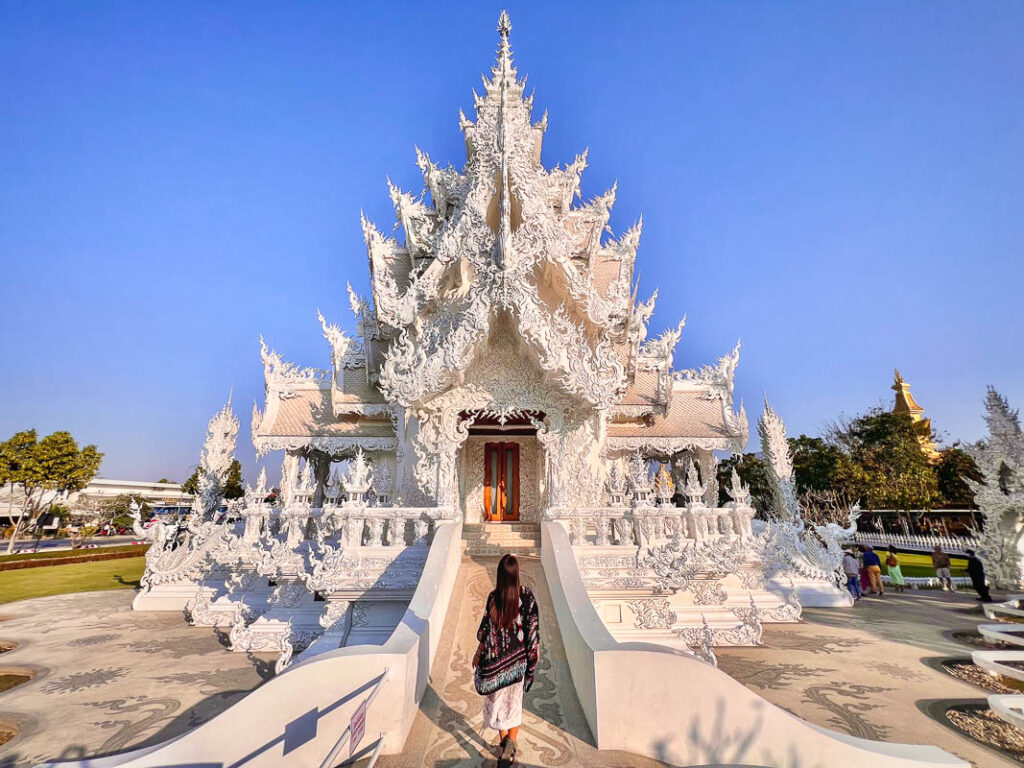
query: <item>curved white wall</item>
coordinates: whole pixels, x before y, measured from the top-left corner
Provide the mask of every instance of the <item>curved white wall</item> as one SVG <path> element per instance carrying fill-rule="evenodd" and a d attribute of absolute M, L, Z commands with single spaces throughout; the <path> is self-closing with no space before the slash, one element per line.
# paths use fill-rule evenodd
<path fill-rule="evenodd" d="M 385 680 L 367 715 L 365 745 L 385 732 L 384 753 L 400 753 L 424 692 L 432 660 L 436 652 L 461 559 L 461 522 L 439 522 L 420 582 L 400 625 L 383 646 L 349 646 L 301 661 L 268 682 L 211 721 L 169 742 L 119 755 L 60 764 L 85 768 L 131 767 L 142 768 L 157 765 L 275 766 L 318 767 L 349 723 L 352 713 L 387 668 Z"/>
<path fill-rule="evenodd" d="M 618 643 L 613 639 L 594 609 L 581 578 L 565 530 L 556 522 L 542 523 L 542 559 L 577 694 L 599 749 L 617 749 L 645 755 L 679 766 L 747 765 L 774 768 L 841 766 L 845 768 L 969 768 L 969 764 L 936 747 L 882 743 L 859 739 L 814 726 L 770 703 L 723 672 L 686 653 L 649 643 Z"/>

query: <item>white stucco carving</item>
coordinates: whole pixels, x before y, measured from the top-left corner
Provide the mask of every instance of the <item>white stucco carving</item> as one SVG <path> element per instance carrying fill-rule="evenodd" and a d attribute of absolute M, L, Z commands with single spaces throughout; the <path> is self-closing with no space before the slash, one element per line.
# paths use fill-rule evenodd
<path fill-rule="evenodd" d="M 982 482 L 968 481 L 985 524 L 976 534 L 978 538 L 977 551 L 985 566 L 986 575 L 991 582 L 1001 588 L 1017 588 L 1024 585 L 1024 559 L 1021 552 L 1024 547 L 1024 439 L 1017 410 L 1012 410 L 1007 400 L 994 389 L 989 387 L 985 403 L 985 419 L 988 430 L 987 437 L 966 448 L 975 461 L 982 476 Z"/>

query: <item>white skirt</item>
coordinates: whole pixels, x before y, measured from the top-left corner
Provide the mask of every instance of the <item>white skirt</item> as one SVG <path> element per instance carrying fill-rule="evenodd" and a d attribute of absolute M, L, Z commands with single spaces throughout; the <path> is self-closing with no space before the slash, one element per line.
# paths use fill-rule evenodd
<path fill-rule="evenodd" d="M 483 725 L 496 730 L 507 730 L 522 725 L 522 710 L 524 690 L 524 682 L 521 681 L 501 689 L 485 697 L 483 709 Z"/>

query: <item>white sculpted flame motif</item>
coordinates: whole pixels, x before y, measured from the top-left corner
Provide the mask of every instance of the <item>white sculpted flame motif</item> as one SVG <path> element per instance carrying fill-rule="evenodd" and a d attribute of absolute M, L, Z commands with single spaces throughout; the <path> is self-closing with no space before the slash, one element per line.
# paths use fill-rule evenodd
<path fill-rule="evenodd" d="M 796 496 L 793 467 L 784 422 L 766 402 L 764 414 L 758 426 L 764 456 L 769 464 L 773 503 L 772 515 L 761 535 L 765 559 L 770 569 L 778 573 L 793 572 L 805 578 L 816 579 L 839 585 L 846 581 L 842 570 L 843 544 L 851 540 L 857 529 L 856 523 L 860 513 L 859 505 L 854 505 L 847 514 L 848 525 L 844 527 L 832 522 L 807 528 L 799 501 Z"/>
<path fill-rule="evenodd" d="M 990 580 L 1001 588 L 1016 589 L 1024 584 L 1024 565 L 1021 552 L 1024 527 L 1021 523 L 1024 518 L 1024 438 L 1017 411 L 1011 409 L 1006 399 L 990 387 L 985 402 L 985 419 L 988 429 L 988 437 L 967 448 L 982 475 L 983 482 L 968 481 L 984 521 L 983 530 L 976 532 L 978 543 L 976 548 Z"/>

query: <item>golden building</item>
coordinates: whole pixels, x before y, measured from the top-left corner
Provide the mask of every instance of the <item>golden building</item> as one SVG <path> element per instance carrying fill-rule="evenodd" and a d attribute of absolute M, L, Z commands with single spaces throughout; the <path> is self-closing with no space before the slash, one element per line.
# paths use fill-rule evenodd
<path fill-rule="evenodd" d="M 937 461 L 939 457 L 939 452 L 935 443 L 932 439 L 932 430 L 929 418 L 923 416 L 924 409 L 917 403 L 910 391 L 910 385 L 904 379 L 897 368 L 894 372 L 894 383 L 891 388 L 896 392 L 893 413 L 907 413 L 918 430 L 922 449 L 931 461 Z"/>

